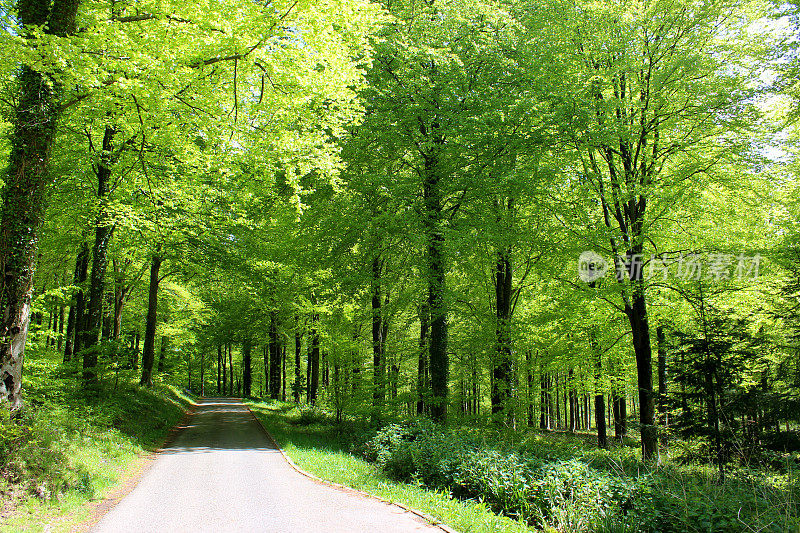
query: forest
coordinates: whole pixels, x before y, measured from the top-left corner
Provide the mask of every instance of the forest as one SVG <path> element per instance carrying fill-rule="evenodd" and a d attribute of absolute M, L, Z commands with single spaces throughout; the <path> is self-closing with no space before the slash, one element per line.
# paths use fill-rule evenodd
<path fill-rule="evenodd" d="M 483 526 L 432 503 L 430 514 L 462 531 L 797 531 L 800 523 L 800 176 L 797 120 L 800 115 L 800 7 L 794 2 L 751 0 L 198 0 L 0 0 L 0 452 L 0 519 L 45 512 L 94 497 L 110 481 L 75 458 L 75 447 L 136 437 L 141 448 L 153 448 L 192 397 L 243 397 L 290 454 L 302 454 L 300 443 L 312 438 L 363 463 L 371 477 L 429 493 L 504 521 Z"/>

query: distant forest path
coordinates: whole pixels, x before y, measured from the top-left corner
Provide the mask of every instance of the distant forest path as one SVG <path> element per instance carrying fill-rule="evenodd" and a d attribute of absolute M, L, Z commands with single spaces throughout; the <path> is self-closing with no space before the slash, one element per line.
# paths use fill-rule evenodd
<path fill-rule="evenodd" d="M 400 508 L 356 493 L 330 487 L 301 475 L 290 466 L 266 435 L 245 405 L 238 400 L 209 398 L 201 401 L 195 412 L 171 444 L 163 450 L 133 491 L 102 518 L 93 529 L 93 533 L 198 532 L 373 532 L 392 533 L 439 530 L 417 516 Z"/>

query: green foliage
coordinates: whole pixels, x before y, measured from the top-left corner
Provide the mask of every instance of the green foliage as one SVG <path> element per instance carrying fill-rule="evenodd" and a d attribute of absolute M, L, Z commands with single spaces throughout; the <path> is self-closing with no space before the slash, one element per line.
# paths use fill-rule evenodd
<path fill-rule="evenodd" d="M 142 390 L 126 382 L 99 399 L 85 397 L 73 375 L 59 368 L 59 355 L 48 350 L 29 352 L 27 364 L 33 373 L 27 384 L 28 405 L 18 418 L 10 419 L 7 413 L 0 420 L 0 491 L 10 499 L 24 502 L 26 495 L 53 505 L 65 500 L 85 501 L 95 497 L 118 479 L 124 467 L 139 454 L 158 446 L 170 428 L 174 426 L 183 414 L 189 402 L 165 387 L 152 390 Z"/>
<path fill-rule="evenodd" d="M 573 453 L 571 457 L 553 459 L 544 438 L 535 446 L 528 445 L 525 452 L 498 449 L 455 429 L 443 429 L 426 422 L 405 425 L 395 424 L 382 428 L 359 451 L 391 477 L 403 481 L 414 480 L 432 489 L 446 489 L 455 497 L 482 501 L 498 512 L 523 519 L 536 527 L 561 531 L 642 531 L 665 532 L 692 531 L 741 531 L 743 527 L 778 531 L 799 523 L 797 494 L 744 475 L 721 482 L 703 471 L 681 470 L 673 466 L 655 470 L 634 459 L 626 451 Z"/>

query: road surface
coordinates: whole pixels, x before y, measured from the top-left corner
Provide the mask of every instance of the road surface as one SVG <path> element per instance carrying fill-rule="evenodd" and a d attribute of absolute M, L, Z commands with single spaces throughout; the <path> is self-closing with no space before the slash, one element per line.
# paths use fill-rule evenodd
<path fill-rule="evenodd" d="M 91 531 L 95 533 L 174 533 L 191 532 L 236 533 L 240 532 L 389 533 L 429 532 L 442 531 L 415 515 L 400 508 L 351 492 L 334 488 L 307 478 L 293 469 L 269 440 L 248 409 L 236 399 L 204 399 L 170 446 L 163 450 L 133 491 L 102 518 Z"/>

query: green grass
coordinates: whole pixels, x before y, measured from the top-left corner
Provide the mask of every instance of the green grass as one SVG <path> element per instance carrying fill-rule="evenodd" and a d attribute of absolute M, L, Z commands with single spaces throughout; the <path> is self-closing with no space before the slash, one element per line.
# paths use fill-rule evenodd
<path fill-rule="evenodd" d="M 418 485 L 394 481 L 389 478 L 374 465 L 349 453 L 350 446 L 356 443 L 355 437 L 362 428 L 351 422 L 340 425 L 330 423 L 326 420 L 301 420 L 301 412 L 292 404 L 277 402 L 250 402 L 251 409 L 261 420 L 283 449 L 299 467 L 320 478 L 361 490 L 384 499 L 410 506 L 431 516 L 457 530 L 472 533 L 499 532 L 525 532 L 534 531 L 521 522 L 493 513 L 486 504 L 474 501 L 462 501 L 452 498 L 449 493 L 429 490 Z"/>
<path fill-rule="evenodd" d="M 32 351 L 26 354 L 24 398 L 27 406 L 20 424 L 0 419 L 0 532 L 69 530 L 71 526 L 89 517 L 87 502 L 103 498 L 135 466 L 142 455 L 159 447 L 169 431 L 181 418 L 191 403 L 189 398 L 174 388 L 161 385 L 151 390 L 138 388 L 132 370 L 119 376 L 107 375 L 102 378 L 99 394 L 88 398 L 81 388 L 78 367 L 60 363 L 60 355 L 52 351 Z"/>

